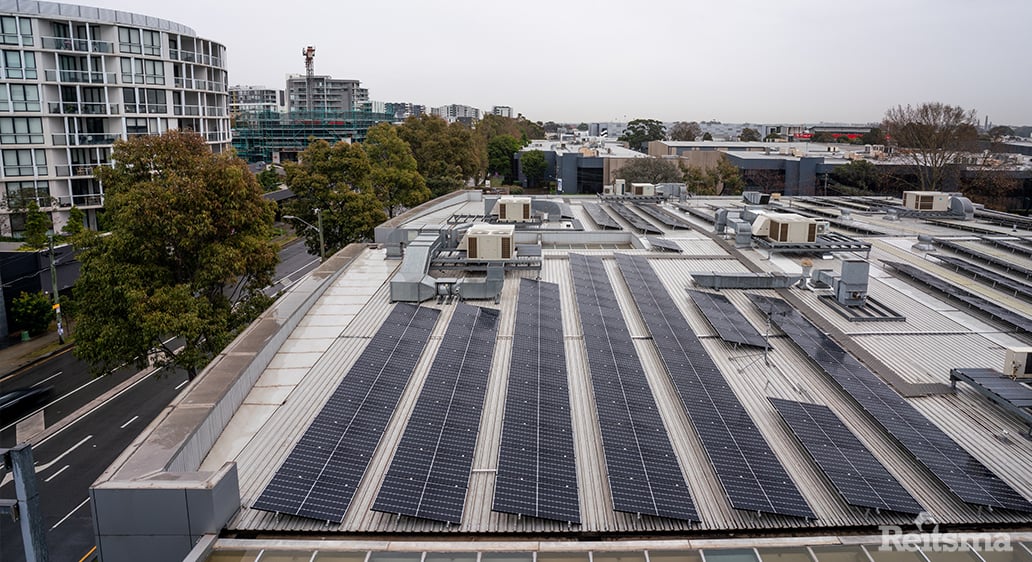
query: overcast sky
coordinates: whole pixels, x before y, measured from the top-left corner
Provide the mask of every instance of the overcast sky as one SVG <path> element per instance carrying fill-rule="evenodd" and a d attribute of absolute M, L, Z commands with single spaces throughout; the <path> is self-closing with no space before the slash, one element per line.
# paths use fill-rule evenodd
<path fill-rule="evenodd" d="M 229 83 L 283 88 L 286 75 L 304 73 L 303 46 L 316 46 L 315 73 L 360 80 L 374 101 L 407 101 L 433 106 L 458 103 L 489 110 L 494 105 L 508 105 L 533 120 L 568 122 L 617 121 L 639 118 L 765 123 L 878 122 L 890 105 L 939 101 L 974 110 L 998 124 L 1032 125 L 1032 0 L 647 0 L 395 1 L 145 0 L 82 0 L 88 4 L 175 20 L 228 47 Z"/>

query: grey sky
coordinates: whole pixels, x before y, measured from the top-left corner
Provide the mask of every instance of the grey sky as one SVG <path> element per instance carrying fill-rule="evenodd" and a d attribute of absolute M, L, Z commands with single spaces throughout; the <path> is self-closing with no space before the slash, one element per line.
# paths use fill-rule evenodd
<path fill-rule="evenodd" d="M 890 105 L 936 101 L 959 105 L 999 124 L 1032 124 L 1032 1 L 1026 0 L 748 0 L 628 0 L 487 2 L 396 0 L 392 2 L 359 1 L 179 0 L 159 2 L 132 0 L 82 0 L 87 4 L 136 12 L 180 22 L 227 46 L 230 83 L 282 88 L 287 73 L 304 73 L 303 46 L 316 46 L 316 73 L 361 80 L 373 100 L 417 102 L 433 107 L 457 102 L 489 110 L 492 105 L 509 105 L 532 120 L 607 121 L 645 117 L 666 120 L 716 120 L 738 122 L 878 121 Z"/>

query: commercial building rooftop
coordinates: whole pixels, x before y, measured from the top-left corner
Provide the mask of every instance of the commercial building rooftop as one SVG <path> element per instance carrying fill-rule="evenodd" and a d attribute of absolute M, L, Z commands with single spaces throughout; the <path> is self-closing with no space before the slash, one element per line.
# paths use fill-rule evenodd
<path fill-rule="evenodd" d="M 476 413 L 468 467 L 457 476 L 461 516 L 457 522 L 380 510 L 403 444 L 425 408 L 443 359 L 464 367 L 465 354 L 456 355 L 456 325 L 470 314 L 444 287 L 485 280 L 480 270 L 435 270 L 432 254 L 425 258 L 427 277 L 441 296 L 412 304 L 391 303 L 391 282 L 417 235 L 441 234 L 444 248 L 470 225 L 451 217 L 488 216 L 492 203 L 477 192 L 458 192 L 416 208 L 378 228 L 376 243 L 347 247 L 292 290 L 221 355 L 95 484 L 91 495 L 105 561 L 127 550 L 128 538 L 157 535 L 144 516 L 113 515 L 114 499 L 152 492 L 151 510 L 164 490 L 207 490 L 208 501 L 180 506 L 189 511 L 208 504 L 206 520 L 187 531 L 189 546 L 213 556 L 288 544 L 293 551 L 387 551 L 393 543 L 418 552 L 545 551 L 568 541 L 589 541 L 596 561 L 606 551 L 715 548 L 708 539 L 736 537 L 735 546 L 841 544 L 878 534 L 880 526 L 914 527 L 915 514 L 856 506 L 787 418 L 792 402 L 822 406 L 841 423 L 840 434 L 851 434 L 919 506 L 946 529 L 1028 531 L 1032 519 L 1032 445 L 1025 422 L 966 384 L 950 388 L 951 368 L 1004 368 L 1005 349 L 1032 345 L 1029 334 L 899 274 L 886 261 L 908 264 L 1030 319 L 1031 296 L 973 278 L 935 257 L 935 253 L 974 259 L 954 248 L 968 248 L 1032 270 L 1032 228 L 1020 219 L 1010 226 L 974 220 L 886 216 L 898 200 L 855 198 L 783 198 L 770 205 L 773 210 L 839 216 L 826 228 L 870 243 L 868 300 L 896 316 L 857 321 L 833 303 L 835 291 L 817 280 L 853 281 L 842 264 L 865 256 L 818 247 L 805 256 L 736 244 L 734 233 L 714 232 L 718 211 L 746 212 L 741 198 L 692 198 L 661 203 L 660 208 L 693 224 L 693 230 L 671 229 L 630 201 L 623 204 L 664 234 L 647 238 L 614 213 L 609 214 L 624 230 L 600 229 L 583 206 L 598 198 L 534 198 L 535 212 L 547 205 L 566 203 L 578 228 L 515 227 L 513 244 L 541 246 L 540 268 L 508 268 L 494 298 L 464 302 L 489 311 L 495 336 L 484 371 L 483 399 L 448 412 Z M 369 350 L 389 339 L 395 316 L 411 306 L 433 310 L 425 344 L 413 350 L 411 373 L 405 373 L 383 425 L 352 434 L 373 446 L 367 459 L 343 450 L 337 460 L 361 468 L 340 521 L 299 516 L 256 504 L 271 482 L 300 477 L 284 469 L 306 447 L 326 404 L 359 399 L 341 391 L 361 382 L 363 360 L 392 360 Z M 554 520 L 494 510 L 503 460 L 517 366 L 529 361 L 524 329 L 556 331 L 563 372 L 558 393 L 568 400 L 579 521 Z M 622 501 L 620 462 L 626 454 L 647 467 L 673 466 L 696 516 L 662 516 L 613 508 Z M 1014 493 L 1004 504 L 975 500 L 921 454 L 924 441 L 954 446 L 959 471 L 988 470 L 987 483 Z M 830 353 L 871 379 L 866 383 L 904 418 L 927 424 L 916 435 L 902 436 L 824 363 Z M 687 289 L 723 296 L 739 325 L 764 335 L 765 349 L 723 340 Z M 733 478 L 753 479 L 764 489 L 797 490 L 800 509 L 741 509 Z M 705 273 L 801 276 L 807 287 L 705 289 L 694 280 Z M 835 345 L 809 351 L 781 327 L 787 320 L 753 299 L 772 296 Z M 621 447 L 626 422 L 615 422 L 605 385 L 618 379 L 638 452 Z M 307 480 L 310 494 L 342 492 L 325 483 L 335 461 L 332 457 Z M 555 292 L 556 300 L 529 316 L 526 286 Z M 916 247 L 920 236 L 953 242 L 930 251 Z M 436 463 L 454 453 L 427 436 Z M 844 222 L 868 226 L 868 236 L 835 226 Z M 671 457 L 649 459 L 649 451 L 669 447 Z M 600 363 L 600 345 L 615 357 L 615 363 Z M 1022 284 L 1029 279 L 983 264 Z M 826 273 L 810 276 L 804 258 Z M 744 459 L 728 465 L 720 450 Z M 770 482 L 777 466 L 789 479 Z M 728 466 L 745 466 L 752 474 L 733 473 Z"/>

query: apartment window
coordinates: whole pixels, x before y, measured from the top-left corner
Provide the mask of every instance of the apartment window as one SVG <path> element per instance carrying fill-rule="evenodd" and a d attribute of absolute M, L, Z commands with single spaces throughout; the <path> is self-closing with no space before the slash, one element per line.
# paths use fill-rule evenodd
<path fill-rule="evenodd" d="M 38 88 L 35 84 L 10 84 L 10 98 L 13 110 L 17 112 L 24 111 L 31 111 L 36 112 L 41 111 L 41 107 Z"/>
<path fill-rule="evenodd" d="M 142 33 L 143 55 L 159 56 L 161 55 L 160 32 L 157 31 L 143 30 Z"/>
<path fill-rule="evenodd" d="M 19 18 L 12 16 L 4 16 L 0 18 L 0 44 L 33 46 L 33 41 L 31 23 L 31 19 L 27 18 Z"/>
<path fill-rule="evenodd" d="M 25 208 L 30 200 L 35 200 L 40 207 L 45 207 L 50 206 L 51 202 L 48 181 L 17 181 L 15 182 L 7 182 L 5 187 L 6 189 L 7 200 L 10 208 Z M 16 231 L 25 229 L 23 225 L 21 228 L 15 228 L 12 219 L 12 228 Z"/>
<path fill-rule="evenodd" d="M 37 73 L 34 53 L 9 50 L 5 50 L 2 57 L 5 76 L 10 79 L 37 79 Z"/>
<path fill-rule="evenodd" d="M 143 67 L 141 59 L 126 58 L 124 57 L 120 59 L 122 82 L 123 84 L 143 83 Z"/>
<path fill-rule="evenodd" d="M 165 90 L 153 89 L 141 89 L 137 90 L 129 88 L 123 89 L 123 99 L 127 113 L 167 113 L 167 96 Z"/>
<path fill-rule="evenodd" d="M 118 27 L 119 43 L 119 51 L 125 53 L 141 54 L 143 50 L 141 40 L 141 30 L 132 28 Z"/>
<path fill-rule="evenodd" d="M 164 70 L 164 65 L 163 61 L 157 60 L 144 60 L 144 73 L 146 84 L 165 85 Z"/>
<path fill-rule="evenodd" d="M 19 149 L 15 150 L 3 150 L 2 154 L 4 175 L 9 177 L 20 176 L 47 175 L 46 157 L 46 153 L 44 149 Z"/>
<path fill-rule="evenodd" d="M 122 58 L 120 63 L 122 72 L 122 83 L 150 84 L 165 85 L 164 68 L 164 61 L 130 58 Z"/>
<path fill-rule="evenodd" d="M 126 133 L 128 137 L 140 136 L 158 132 L 157 129 L 158 128 L 156 119 L 141 118 L 126 118 Z"/>
<path fill-rule="evenodd" d="M 4 118 L 0 118 L 0 144 L 42 144 L 44 140 L 42 125 L 42 119 L 34 117 L 8 117 Z"/>

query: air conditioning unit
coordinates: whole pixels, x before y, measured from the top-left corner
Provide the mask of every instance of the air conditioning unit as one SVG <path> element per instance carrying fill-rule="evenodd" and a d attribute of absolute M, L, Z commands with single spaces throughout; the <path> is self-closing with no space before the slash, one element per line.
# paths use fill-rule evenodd
<path fill-rule="evenodd" d="M 1005 360 L 1004 373 L 1011 378 L 1024 379 L 1032 379 L 1032 347 L 1022 347 L 1018 348 L 1007 348 Z"/>

